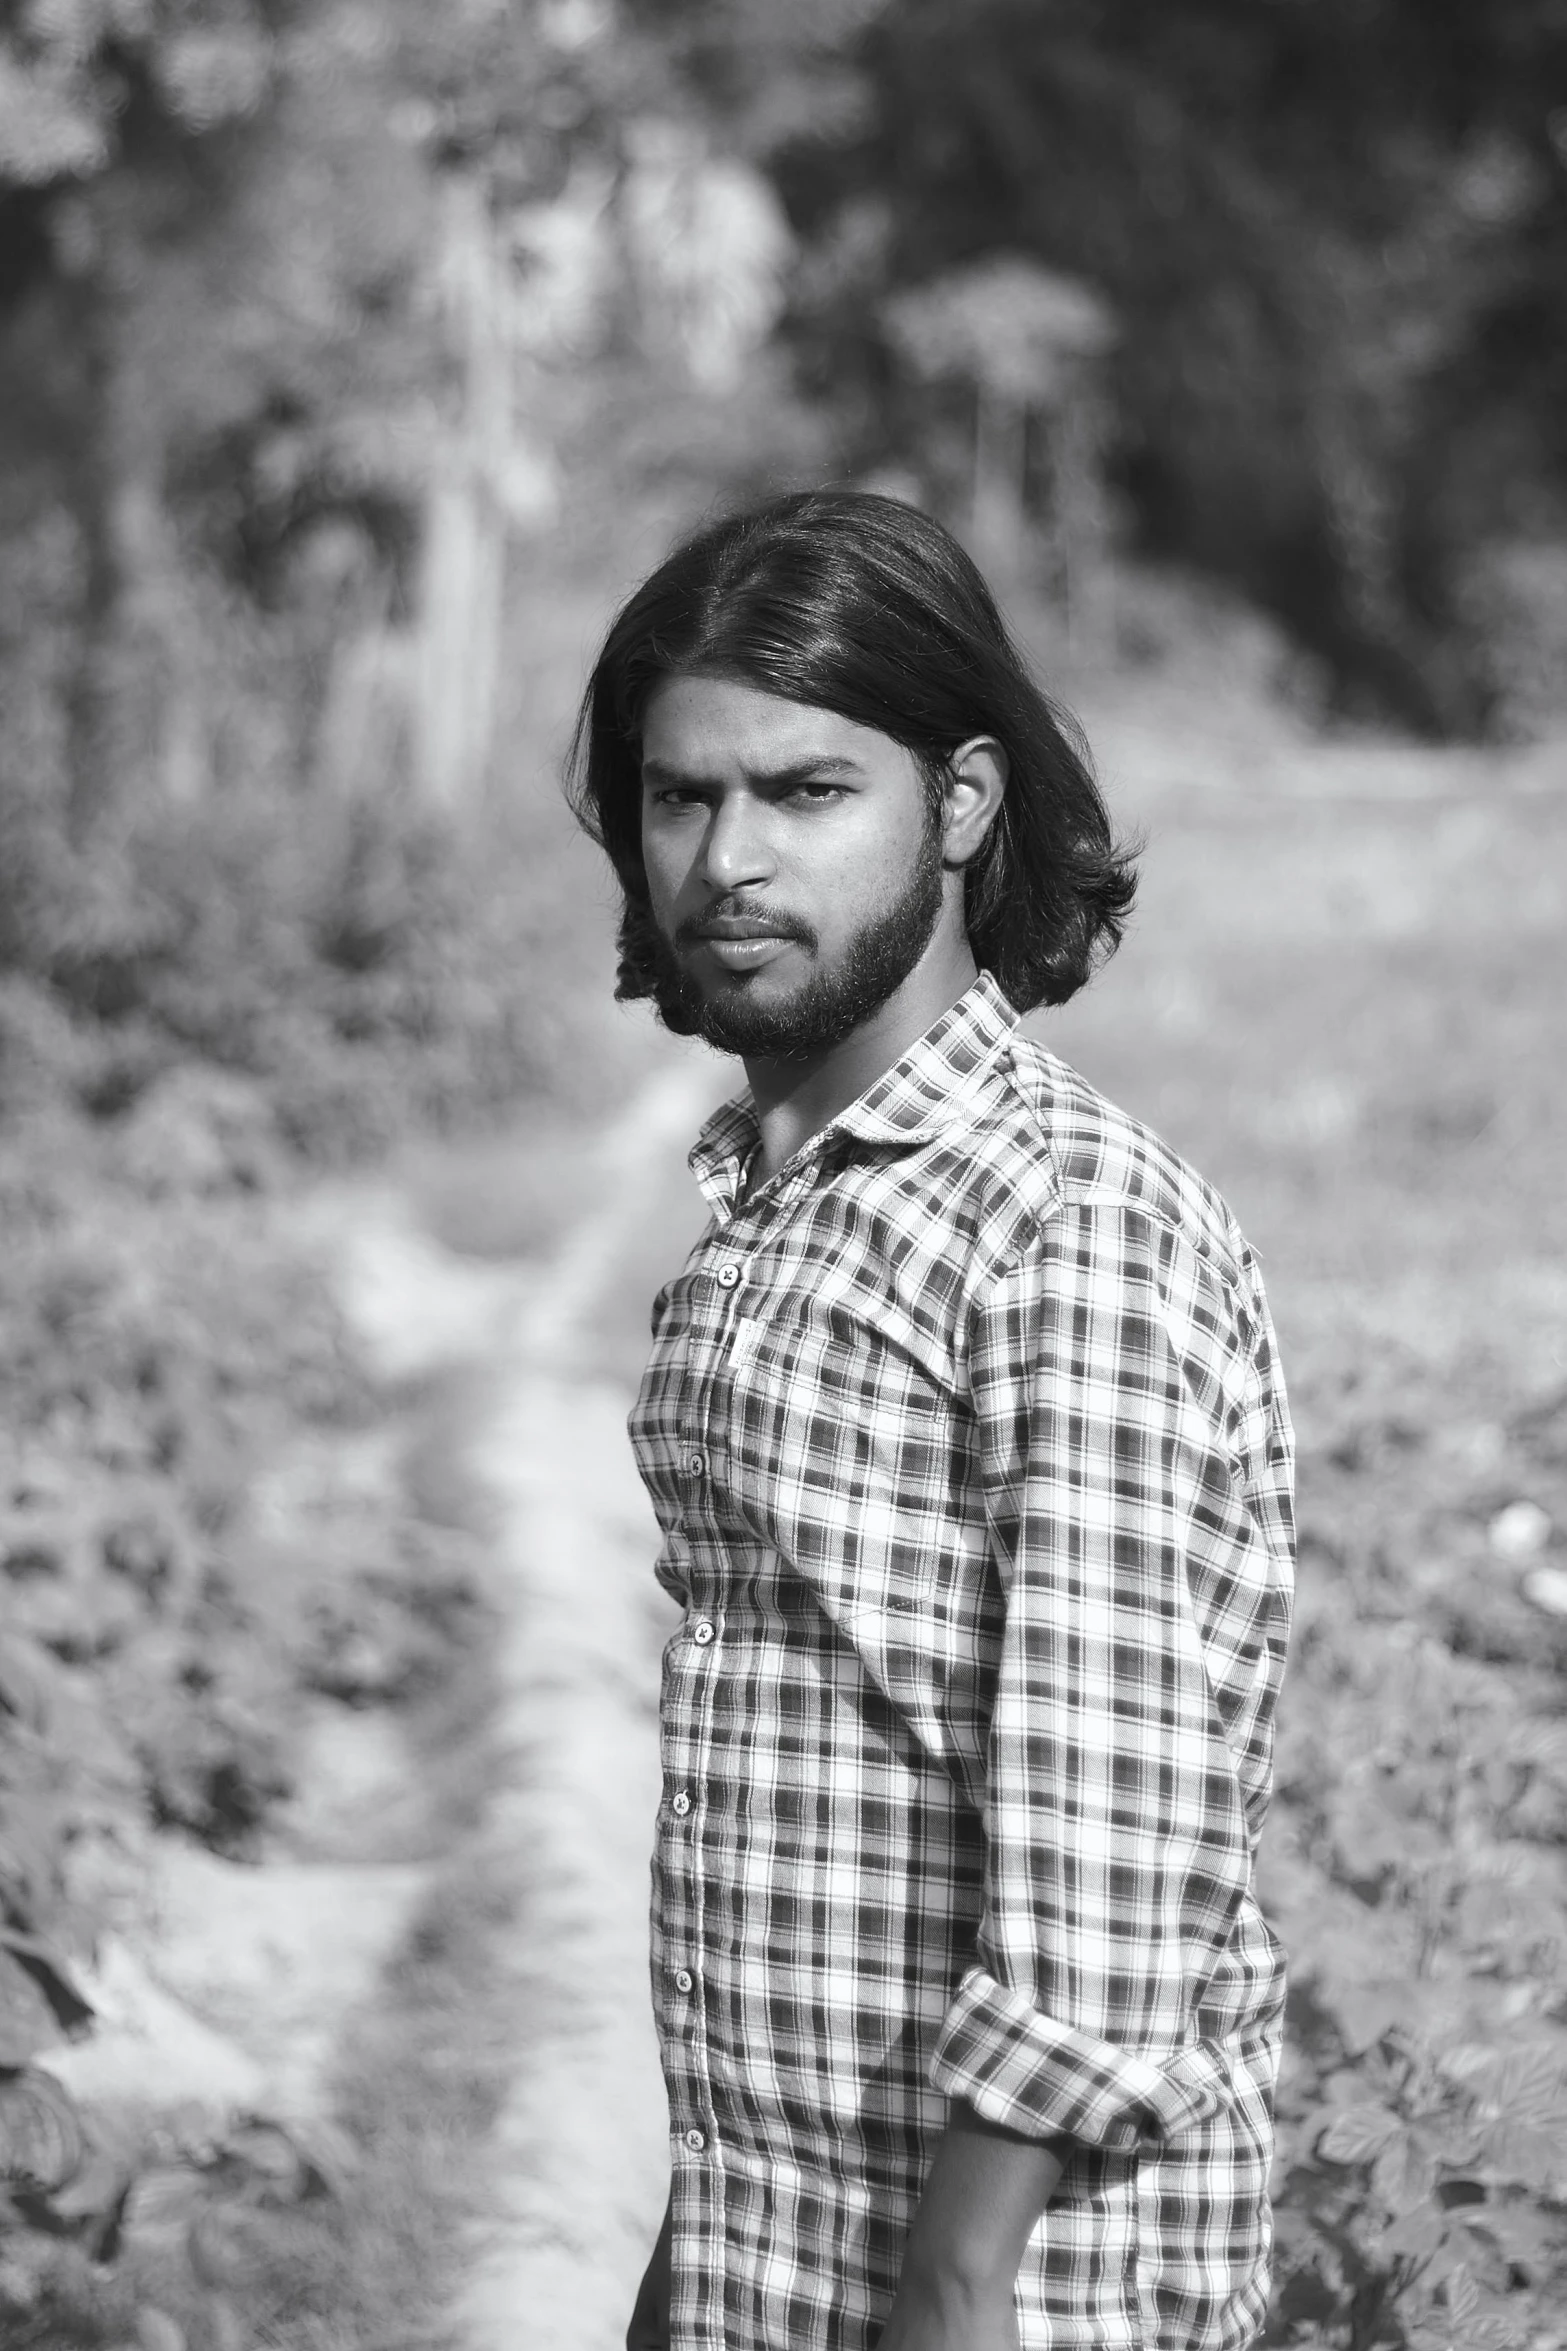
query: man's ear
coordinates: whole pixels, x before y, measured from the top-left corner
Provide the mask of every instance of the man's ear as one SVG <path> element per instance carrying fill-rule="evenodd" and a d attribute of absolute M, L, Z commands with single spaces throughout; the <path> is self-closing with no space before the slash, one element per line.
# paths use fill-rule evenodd
<path fill-rule="evenodd" d="M 1005 749 L 995 738 L 981 735 L 961 744 L 946 763 L 944 786 L 943 860 L 950 867 L 964 867 L 979 853 L 1000 811 L 1009 776 L 1009 761 Z"/>

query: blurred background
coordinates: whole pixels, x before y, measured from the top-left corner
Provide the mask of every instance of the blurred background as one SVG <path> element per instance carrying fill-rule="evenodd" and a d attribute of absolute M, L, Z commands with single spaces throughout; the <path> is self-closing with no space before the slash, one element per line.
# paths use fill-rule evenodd
<path fill-rule="evenodd" d="M 1118 820 L 1147 834 L 1143 909 L 1117 962 L 1041 1034 L 1220 1182 L 1264 1258 L 1302 1435 L 1302 1594 L 1267 1886 L 1294 1959 L 1272 2342 L 1357 2350 L 1566 2344 L 1567 1214 L 1567 11 L 1537 0 L 251 0 L 11 0 L 0 12 L 0 2336 L 23 2351 L 426 2351 L 615 2346 L 662 2202 L 665 2154 L 641 1956 L 661 1613 L 622 1430 L 652 1293 L 698 1225 L 683 1149 L 736 1072 L 611 1003 L 613 897 L 558 788 L 582 673 L 615 602 L 683 529 L 733 498 L 810 481 L 851 481 L 928 505 L 980 558 L 1041 672 L 1085 724 Z"/>

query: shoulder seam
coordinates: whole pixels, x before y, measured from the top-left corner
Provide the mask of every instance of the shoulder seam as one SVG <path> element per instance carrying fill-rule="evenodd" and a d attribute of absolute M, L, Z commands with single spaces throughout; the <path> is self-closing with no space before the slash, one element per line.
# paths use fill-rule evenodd
<path fill-rule="evenodd" d="M 1019 1081 L 1016 1038 L 1005 1055 L 1004 1072 L 1009 1091 L 1037 1139 L 1050 1170 L 1052 1197 L 1029 1210 L 1012 1247 L 995 1270 L 1004 1271 L 1026 1251 L 1049 1218 L 1069 1207 L 1103 1205 L 1136 1215 L 1182 1242 L 1220 1277 L 1233 1284 L 1243 1285 L 1247 1246 L 1227 1205 L 1209 1186 L 1203 1187 L 1219 1205 L 1212 1231 L 1198 1231 L 1157 1200 L 1138 1196 L 1121 1185 L 1067 1173 L 1060 1148 L 1036 1100 Z M 1028 1040 L 1055 1071 L 1067 1069 L 1057 1056 L 1033 1040 Z"/>
<path fill-rule="evenodd" d="M 999 1280 L 1018 1265 L 1033 1246 L 1043 1243 L 1048 1225 L 1063 1212 L 1077 1208 L 1107 1208 L 1135 1219 L 1183 1244 L 1199 1262 L 1228 1287 L 1240 1290 L 1245 1286 L 1245 1245 L 1220 1251 L 1206 1234 L 1197 1233 L 1159 1205 L 1138 1199 L 1117 1187 L 1058 1183 L 1054 1199 L 1026 1212 L 1009 1247 L 996 1261 L 991 1277 Z"/>

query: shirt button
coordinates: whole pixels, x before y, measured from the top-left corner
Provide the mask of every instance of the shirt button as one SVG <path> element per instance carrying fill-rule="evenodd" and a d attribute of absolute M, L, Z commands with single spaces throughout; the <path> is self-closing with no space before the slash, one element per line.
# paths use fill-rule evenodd
<path fill-rule="evenodd" d="M 709 1620 L 701 1619 L 694 1624 L 692 1636 L 697 1645 L 704 1646 L 711 1644 L 716 1636 L 716 1628 Z"/>
<path fill-rule="evenodd" d="M 691 1477 L 701 1477 L 706 1469 L 706 1459 L 701 1451 L 692 1451 L 687 1458 L 686 1467 Z"/>
<path fill-rule="evenodd" d="M 671 1809 L 677 1817 L 684 1818 L 691 1812 L 692 1801 L 689 1792 L 683 1789 L 675 1794 L 671 1801 Z"/>
<path fill-rule="evenodd" d="M 676 1971 L 674 1979 L 677 1990 L 683 1994 L 689 1994 L 694 1987 L 694 1978 L 691 1972 L 684 1967 Z"/>
<path fill-rule="evenodd" d="M 738 1284 L 741 1278 L 741 1267 L 733 1262 L 726 1262 L 717 1269 L 716 1278 L 720 1287 L 727 1291 L 732 1291 Z"/>
<path fill-rule="evenodd" d="M 704 2150 L 706 2143 L 705 2135 L 701 2130 L 693 2128 L 685 2131 L 684 2138 L 686 2147 L 693 2153 L 699 2153 Z"/>

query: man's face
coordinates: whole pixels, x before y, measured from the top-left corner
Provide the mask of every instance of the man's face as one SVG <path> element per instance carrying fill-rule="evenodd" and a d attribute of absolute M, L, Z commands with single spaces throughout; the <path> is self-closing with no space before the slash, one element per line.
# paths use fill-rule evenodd
<path fill-rule="evenodd" d="M 719 679 L 675 676 L 650 695 L 643 726 L 642 846 L 655 924 L 669 956 L 670 976 L 710 1044 L 758 1058 L 808 1057 L 841 1043 L 888 1000 L 918 963 L 935 931 L 945 899 L 941 832 L 918 761 L 893 739 L 836 714 Z"/>

